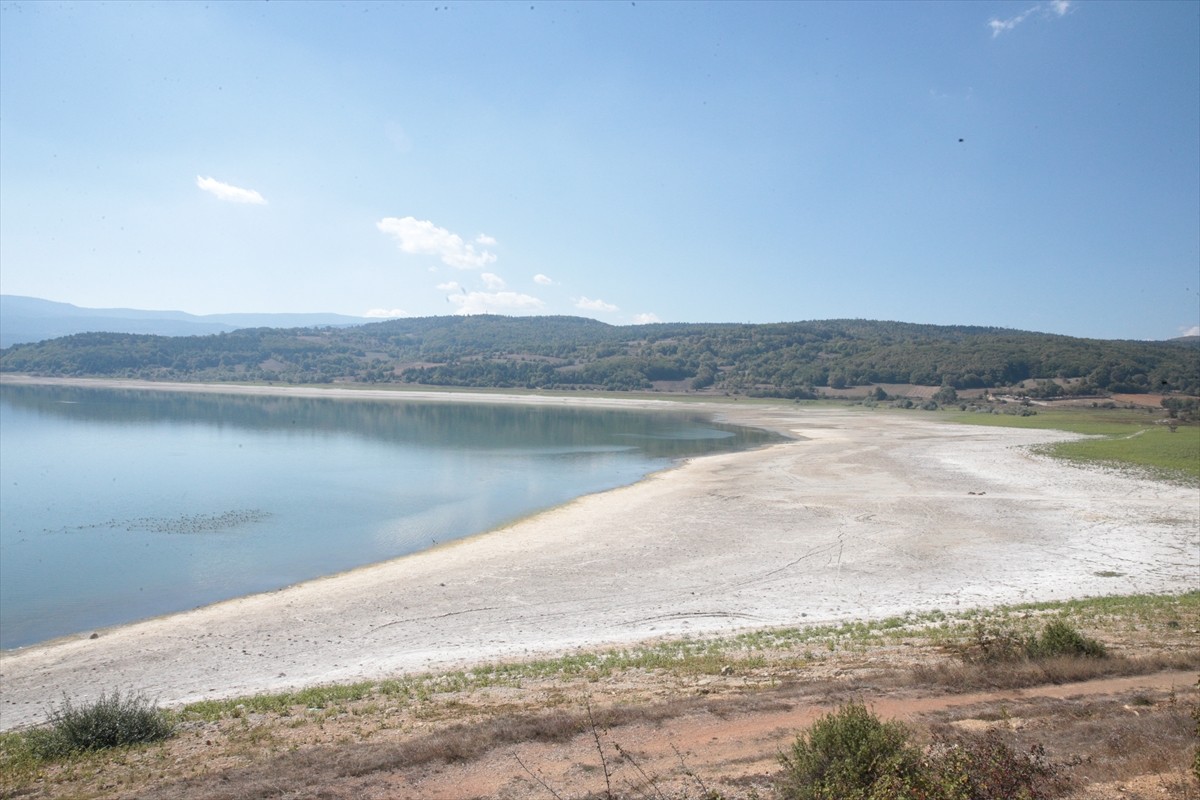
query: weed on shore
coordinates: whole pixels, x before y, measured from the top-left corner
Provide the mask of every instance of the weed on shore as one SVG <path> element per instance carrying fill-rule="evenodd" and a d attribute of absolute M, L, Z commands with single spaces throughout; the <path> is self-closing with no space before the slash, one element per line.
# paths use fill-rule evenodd
<path fill-rule="evenodd" d="M 168 713 L 178 735 L 162 743 L 121 745 L 116 750 L 53 754 L 33 747 L 44 728 L 0 734 L 0 796 L 52 795 L 202 798 L 252 796 L 269 784 L 312 794 L 323 780 L 368 781 L 401 770 L 474 761 L 494 750 L 534 742 L 567 742 L 598 724 L 609 730 L 639 724 L 657 725 L 691 714 L 718 718 L 788 709 L 799 703 L 841 704 L 862 691 L 936 694 L 1014 688 L 1156 672 L 1166 669 L 1200 669 L 1194 636 L 1200 628 L 1200 591 L 1171 596 L 1145 595 L 1022 605 L 951 613 L 938 611 L 832 625 L 753 631 L 726 637 L 679 639 L 527 662 L 482 665 L 473 669 L 195 703 Z M 978 658 L 980 634 L 1020 643 L 1016 657 Z M 1163 724 L 1167 710 L 1160 698 L 1144 698 L 1139 713 Z M 1157 763 L 1148 755 L 1131 759 L 1129 770 Z M 233 794 L 216 795 L 204 788 L 217 780 Z M 1180 745 L 1172 738 L 1170 763 L 1175 764 Z M 597 697 L 589 713 L 579 698 Z M 134 788 L 122 794 L 110 788 L 119 785 Z"/>

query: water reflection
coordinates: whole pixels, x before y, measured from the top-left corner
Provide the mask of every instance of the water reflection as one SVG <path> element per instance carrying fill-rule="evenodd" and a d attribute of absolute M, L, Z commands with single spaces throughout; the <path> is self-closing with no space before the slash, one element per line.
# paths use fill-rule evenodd
<path fill-rule="evenodd" d="M 101 424 L 126 425 L 162 420 L 262 431 L 291 431 L 303 435 L 336 433 L 434 448 L 531 450 L 545 448 L 573 451 L 603 447 L 636 446 L 649 458 L 674 458 L 757 447 L 778 438 L 764 431 L 712 422 L 702 415 L 671 412 L 554 406 L 414 401 L 402 399 L 384 401 L 348 398 L 272 397 L 65 387 L 4 386 L 0 393 L 6 403 L 43 414 Z"/>
<path fill-rule="evenodd" d="M 435 543 L 475 534 L 579 496 L 635 481 L 671 459 L 757 446 L 772 440 L 770 433 L 711 423 L 693 415 L 584 408 L 203 394 L 54 387 L 0 386 L 0 647 L 10 647 L 270 589 L 424 549 Z"/>

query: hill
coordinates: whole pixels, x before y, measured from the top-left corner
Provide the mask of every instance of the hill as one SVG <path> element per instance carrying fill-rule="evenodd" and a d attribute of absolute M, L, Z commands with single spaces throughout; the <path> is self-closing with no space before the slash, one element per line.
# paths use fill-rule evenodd
<path fill-rule="evenodd" d="M 251 328 L 200 337 L 91 332 L 0 350 L 0 371 L 45 375 L 123 377 L 162 380 L 399 383 L 467 387 L 508 388 L 705 391 L 792 398 L 812 397 L 819 386 L 839 390 L 854 386 L 895 383 L 970 389 L 1020 386 L 1031 396 L 1089 395 L 1104 392 L 1200 392 L 1200 347 L 1188 341 L 1154 342 L 1094 340 L 997 328 L 929 325 L 865 320 L 833 320 L 769 324 L 682 323 L 617 326 L 577 317 L 510 317 L 481 315 L 400 319 L 351 327 Z"/>
<path fill-rule="evenodd" d="M 173 336 L 204 335 L 252 327 L 284 327 L 362 324 L 366 319 L 336 314 L 229 314 L 195 315 L 180 311 L 143 310 L 122 308 L 88 308 L 36 298 L 14 295 L 0 295 L 0 348 L 86 332 L 115 332 Z"/>

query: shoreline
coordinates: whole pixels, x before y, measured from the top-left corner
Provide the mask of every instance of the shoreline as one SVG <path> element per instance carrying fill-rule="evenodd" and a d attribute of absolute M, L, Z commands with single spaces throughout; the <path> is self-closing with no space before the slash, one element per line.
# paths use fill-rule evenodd
<path fill-rule="evenodd" d="M 408 400 L 450 402 L 469 402 L 490 404 L 571 405 L 646 409 L 673 408 L 681 404 L 672 399 L 600 397 L 541 394 L 527 394 L 455 389 L 443 391 L 424 389 L 387 388 L 381 389 L 332 385 L 274 385 L 223 383 L 165 382 L 131 379 L 41 377 L 0 373 L 0 385 L 59 386 L 89 388 L 168 392 L 318 398 L 388 400 L 403 401 Z"/>
<path fill-rule="evenodd" d="M 790 441 L 754 450 L 693 458 L 624 487 L 586 496 L 483 534 L 410 555 L 280 589 L 122 626 L 0 652 L 0 731 L 40 721 L 54 698 L 91 699 L 117 686 L 143 691 L 168 706 L 204 699 L 538 656 L 681 635 L 717 635 L 742 629 L 832 622 L 900 613 L 1096 595 L 1187 591 L 1197 587 L 1194 554 L 1200 546 L 1200 490 L 1060 464 L 1028 452 L 1027 445 L 1073 437 L 1058 431 L 952 425 L 929 416 L 765 402 L 739 403 L 353 389 L 77 380 L 14 380 L 9 381 L 137 389 L 510 403 L 543 403 L 686 409 L 726 422 L 783 433 Z"/>

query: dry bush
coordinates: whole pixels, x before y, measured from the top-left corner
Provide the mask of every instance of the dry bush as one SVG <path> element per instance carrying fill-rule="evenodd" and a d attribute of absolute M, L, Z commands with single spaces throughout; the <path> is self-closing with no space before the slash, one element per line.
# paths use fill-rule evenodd
<path fill-rule="evenodd" d="M 997 709 L 992 702 L 961 706 L 938 713 L 929 726 L 936 741 L 962 735 L 955 722 L 989 720 L 1019 749 L 1026 750 L 1039 740 L 1047 743 L 1048 757 L 1057 763 L 1070 765 L 1066 773 L 1078 789 L 1071 797 L 1090 798 L 1121 796 L 1138 797 L 1140 792 L 1112 794 L 1114 784 L 1133 782 L 1155 786 L 1152 796 L 1180 800 L 1200 800 L 1200 782 L 1188 773 L 1196 742 L 1191 712 L 1195 701 L 1182 702 L 1174 690 L 1137 690 L 1114 696 L 1053 698 L 1049 697 L 1016 698 Z"/>
<path fill-rule="evenodd" d="M 1089 782 L 1104 782 L 1120 780 L 1136 775 L 1177 774 L 1182 778 L 1193 780 L 1189 775 L 1191 758 L 1196 744 L 1196 736 L 1190 710 L 1180 703 L 1167 701 L 1153 706 L 1135 706 L 1130 703 L 1116 704 L 1107 713 L 1079 721 L 1056 737 L 1056 749 L 1087 753 L 1089 757 L 1076 767 L 1077 776 Z"/>
<path fill-rule="evenodd" d="M 1108 655 L 1106 647 L 1096 639 L 1084 636 L 1071 624 L 1062 620 L 1052 620 L 1045 625 L 1040 635 L 1022 634 L 1005 625 L 987 625 L 981 622 L 976 623 L 971 639 L 960 647 L 960 656 L 964 662 L 971 664 L 1000 664 L 1034 660 L 1038 661 L 1061 658 L 1104 658 Z"/>
<path fill-rule="evenodd" d="M 1030 660 L 987 662 L 948 662 L 916 665 L 909 673 L 909 681 L 914 685 L 942 688 L 960 692 L 983 690 L 1024 688 L 1039 685 L 1072 683 L 1100 678 L 1148 674 L 1161 671 L 1193 669 L 1200 665 L 1200 653 L 1166 653 L 1147 656 L 1130 657 L 1112 656 L 1103 659 L 1093 658 L 1059 657 Z"/>
<path fill-rule="evenodd" d="M 1044 800 L 1062 795 L 1070 786 L 1062 766 L 1051 762 L 1042 744 L 1035 744 L 1023 749 L 994 729 L 983 734 L 960 734 L 935 741 L 924 763 L 933 790 L 926 795 L 932 800 Z"/>

